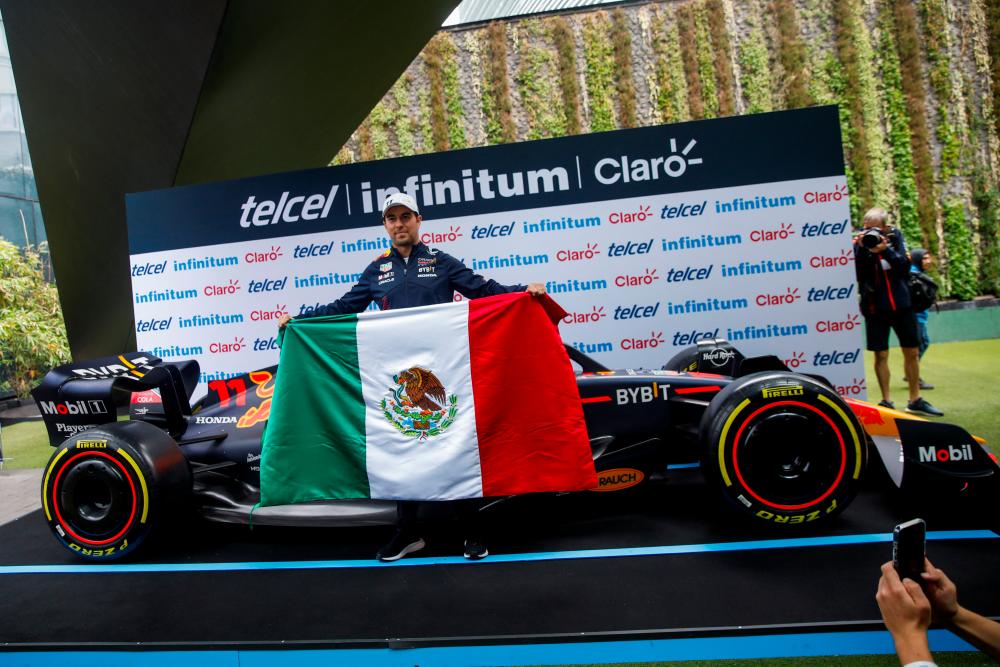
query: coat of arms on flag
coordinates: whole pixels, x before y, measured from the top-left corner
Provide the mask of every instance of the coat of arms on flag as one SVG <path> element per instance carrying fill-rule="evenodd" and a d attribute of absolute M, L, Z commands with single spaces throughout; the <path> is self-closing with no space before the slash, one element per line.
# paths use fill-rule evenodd
<path fill-rule="evenodd" d="M 404 435 L 424 440 L 431 436 L 436 436 L 445 431 L 454 421 L 458 413 L 458 397 L 454 394 L 447 396 L 444 388 L 437 376 L 430 370 L 415 366 L 392 377 L 396 385 L 380 403 L 384 416 Z"/>

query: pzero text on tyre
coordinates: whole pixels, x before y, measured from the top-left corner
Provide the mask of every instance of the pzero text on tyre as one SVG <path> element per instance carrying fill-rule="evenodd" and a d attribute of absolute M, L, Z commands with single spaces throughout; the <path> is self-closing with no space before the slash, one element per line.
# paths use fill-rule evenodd
<path fill-rule="evenodd" d="M 864 471 L 867 453 L 866 436 L 852 412 L 834 391 L 812 378 L 785 372 L 764 372 L 737 379 L 714 398 L 703 416 L 701 427 L 705 455 L 704 468 L 708 476 L 716 482 L 726 498 L 747 514 L 770 523 L 789 525 L 810 523 L 830 518 L 846 508 L 858 491 Z"/>
<path fill-rule="evenodd" d="M 153 426 L 142 422 L 122 422 L 78 433 L 62 443 L 49 460 L 42 477 L 42 508 L 45 519 L 61 543 L 79 556 L 93 560 L 112 560 L 133 552 L 149 534 L 163 508 L 191 491 L 191 477 L 189 467 L 179 447 L 169 436 Z"/>

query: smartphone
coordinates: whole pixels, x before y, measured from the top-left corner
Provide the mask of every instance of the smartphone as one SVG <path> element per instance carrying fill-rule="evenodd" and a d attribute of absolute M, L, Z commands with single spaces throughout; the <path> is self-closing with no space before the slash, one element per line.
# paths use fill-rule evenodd
<path fill-rule="evenodd" d="M 924 565 L 926 550 L 925 540 L 926 536 L 926 525 L 923 519 L 918 518 L 895 526 L 893 533 L 893 564 L 901 579 L 907 577 L 918 583 L 923 583 L 920 575 L 924 570 Z"/>

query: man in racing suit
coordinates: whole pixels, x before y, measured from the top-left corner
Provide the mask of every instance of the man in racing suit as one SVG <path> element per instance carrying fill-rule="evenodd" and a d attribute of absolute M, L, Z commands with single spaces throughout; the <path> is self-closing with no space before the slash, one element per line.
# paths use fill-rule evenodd
<path fill-rule="evenodd" d="M 363 312 L 374 300 L 382 310 L 405 308 L 451 302 L 455 291 L 471 299 L 513 292 L 526 291 L 534 296 L 544 295 L 546 291 L 542 283 L 506 286 L 476 274 L 457 259 L 443 252 L 428 247 L 420 241 L 419 231 L 422 220 L 415 200 L 406 193 L 395 193 L 386 197 L 382 210 L 383 224 L 392 244 L 391 248 L 373 261 L 364 271 L 358 282 L 343 297 L 298 318 Z M 376 555 L 380 561 L 392 561 L 423 548 L 425 543 L 416 530 L 419 502 L 401 501 L 397 504 L 398 524 L 396 534 Z M 475 532 L 466 535 L 464 554 L 466 558 L 480 559 L 488 555 L 487 549 Z M 460 501 L 460 514 L 465 515 L 466 523 L 474 523 L 479 501 Z M 292 318 L 286 315 L 279 320 L 279 327 L 284 327 Z"/>

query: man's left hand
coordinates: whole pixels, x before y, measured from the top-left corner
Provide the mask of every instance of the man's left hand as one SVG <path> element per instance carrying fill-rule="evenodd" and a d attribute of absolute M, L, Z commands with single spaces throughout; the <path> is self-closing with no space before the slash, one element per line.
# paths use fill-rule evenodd
<path fill-rule="evenodd" d="M 544 284 L 540 283 L 532 283 L 527 286 L 525 291 L 535 297 L 537 297 L 547 294 Z"/>

